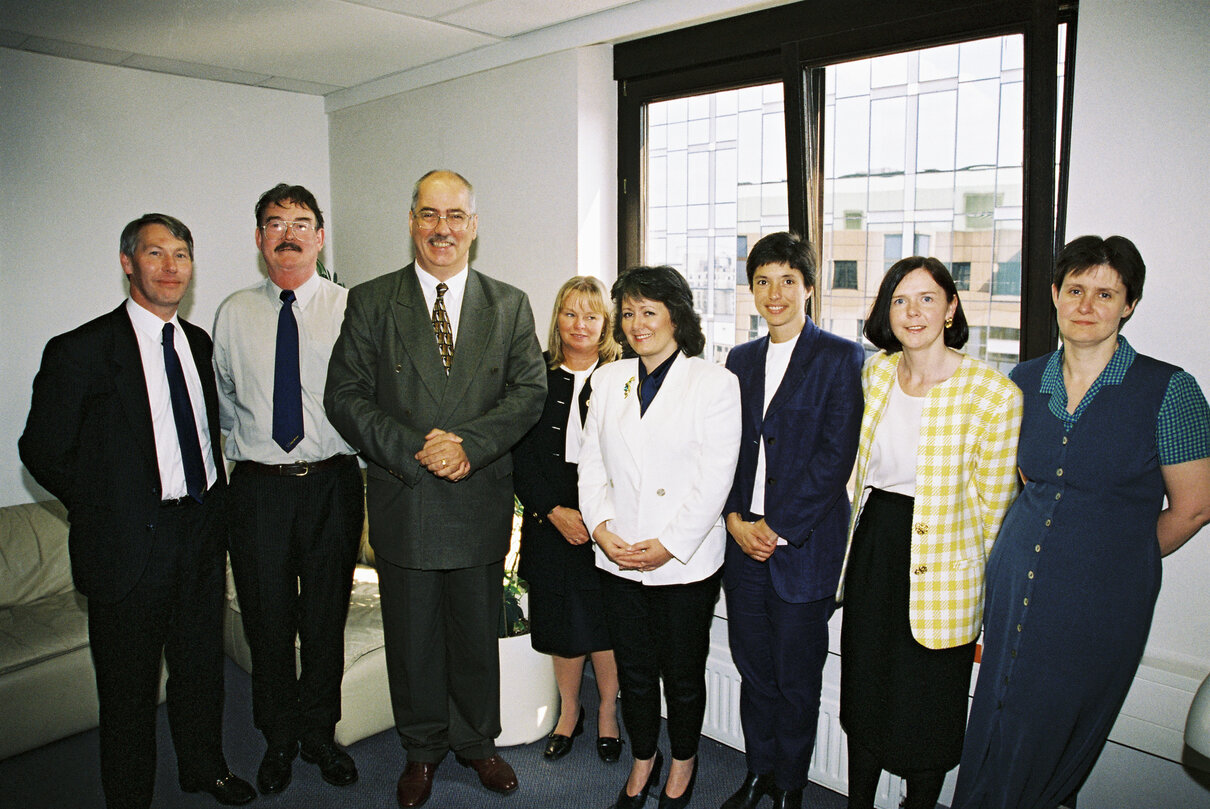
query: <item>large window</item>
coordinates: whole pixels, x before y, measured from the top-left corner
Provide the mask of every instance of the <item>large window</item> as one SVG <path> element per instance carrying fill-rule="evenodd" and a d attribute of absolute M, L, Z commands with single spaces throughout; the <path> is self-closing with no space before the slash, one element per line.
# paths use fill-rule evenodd
<path fill-rule="evenodd" d="M 1056 238 L 1063 228 L 1055 189 L 1063 187 L 1059 142 L 1065 65 L 1062 40 L 1075 8 L 1060 10 L 1056 0 L 870 0 L 866 4 L 813 0 L 617 46 L 614 70 L 620 80 L 619 133 L 622 192 L 619 208 L 621 265 L 668 263 L 688 278 L 707 331 L 708 357 L 720 360 L 731 346 L 758 332 L 744 271 L 747 248 L 767 232 L 788 228 L 807 234 L 820 253 L 816 320 L 824 327 L 856 340 L 885 269 L 908 254 L 934 255 L 953 269 L 972 328 L 968 350 L 1004 367 L 1054 347 L 1047 282 Z"/>
<path fill-rule="evenodd" d="M 838 269 L 820 290 L 820 325 L 856 340 L 887 267 L 908 255 L 935 256 L 952 270 L 972 332 L 966 351 L 1009 368 L 1018 361 L 1017 351 L 991 351 L 985 338 L 989 328 L 1020 330 L 1023 172 L 1023 35 L 1011 34 L 821 66 L 825 91 L 823 113 L 822 259 Z M 858 230 L 851 227 L 856 214 L 866 225 Z"/>
<path fill-rule="evenodd" d="M 647 106 L 645 236 L 642 263 L 671 265 L 687 276 L 707 339 L 706 356 L 722 362 L 731 347 L 747 338 L 751 307 L 737 308 L 737 290 L 747 291 L 744 263 L 748 247 L 764 234 L 788 228 L 784 112 L 780 83 L 724 91 L 652 103 Z"/>

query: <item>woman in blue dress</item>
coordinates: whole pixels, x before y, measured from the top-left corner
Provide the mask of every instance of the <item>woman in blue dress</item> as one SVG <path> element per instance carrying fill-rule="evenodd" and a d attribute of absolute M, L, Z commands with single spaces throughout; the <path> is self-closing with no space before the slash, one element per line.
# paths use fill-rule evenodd
<path fill-rule="evenodd" d="M 1010 375 L 1026 395 L 1018 461 L 1025 486 L 1006 517 L 988 563 L 983 655 L 961 761 L 953 809 L 1047 809 L 1074 805 L 1075 794 L 1096 761 L 1130 687 L 1145 646 L 1161 581 L 1161 556 L 1176 550 L 1210 520 L 1210 410 L 1195 380 L 1183 370 L 1135 352 L 1119 332 L 1142 296 L 1145 267 L 1136 247 L 1126 238 L 1084 236 L 1067 245 L 1057 258 L 1051 291 L 1063 344 L 1057 352 L 1020 364 Z"/>

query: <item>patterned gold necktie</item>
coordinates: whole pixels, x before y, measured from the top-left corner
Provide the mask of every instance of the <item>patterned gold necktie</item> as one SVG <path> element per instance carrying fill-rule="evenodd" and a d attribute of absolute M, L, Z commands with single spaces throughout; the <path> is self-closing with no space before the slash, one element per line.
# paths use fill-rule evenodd
<path fill-rule="evenodd" d="M 444 294 L 449 289 L 445 283 L 439 283 L 436 288 L 437 295 L 432 312 L 432 323 L 443 364 L 448 375 L 451 367 L 454 351 L 452 331 L 443 299 Z"/>

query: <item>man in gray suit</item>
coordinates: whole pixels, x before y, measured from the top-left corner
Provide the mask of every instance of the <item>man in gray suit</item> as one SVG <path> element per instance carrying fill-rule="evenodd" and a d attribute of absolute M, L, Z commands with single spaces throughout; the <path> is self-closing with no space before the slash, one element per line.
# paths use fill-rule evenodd
<path fill-rule="evenodd" d="M 409 760 L 396 788 L 400 807 L 419 807 L 428 800 L 436 767 L 450 749 L 462 765 L 474 768 L 484 786 L 505 794 L 517 788 L 514 770 L 497 754 L 493 739 L 500 734 L 497 626 L 502 603 L 503 560 L 509 548 L 513 503 L 511 448 L 539 418 L 546 397 L 545 371 L 528 299 L 521 291 L 468 268 L 468 253 L 478 231 L 473 189 L 463 177 L 447 170 L 425 174 L 414 187 L 408 224 L 415 248 L 415 263 L 351 289 L 341 333 L 331 355 L 324 404 L 332 423 L 367 459 L 367 501 L 371 540 L 379 576 L 389 680 L 396 726 Z"/>

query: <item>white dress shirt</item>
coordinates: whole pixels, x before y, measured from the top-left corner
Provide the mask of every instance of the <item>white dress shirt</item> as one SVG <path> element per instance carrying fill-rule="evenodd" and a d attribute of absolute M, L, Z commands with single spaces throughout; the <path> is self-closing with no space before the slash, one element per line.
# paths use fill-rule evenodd
<path fill-rule="evenodd" d="M 763 416 L 781 384 L 801 332 L 790 339 L 776 344 L 771 339 L 768 345 L 765 365 Z M 765 446 L 762 435 L 758 448 L 758 456 L 750 508 L 753 514 L 765 515 L 765 493 L 766 465 Z M 778 544 L 786 544 L 785 540 L 778 538 Z"/>
<path fill-rule="evenodd" d="M 188 494 L 179 440 L 172 406 L 163 353 L 163 330 L 166 322 L 173 323 L 173 345 L 180 362 L 188 391 L 206 474 L 207 488 L 213 485 L 217 479 L 201 381 L 188 340 L 175 313 L 169 321 L 163 320 L 128 297 L 125 307 L 137 338 L 149 400 L 161 487 L 161 499 L 177 499 Z"/>
<path fill-rule="evenodd" d="M 342 323 L 348 294 L 346 289 L 315 274 L 295 290 L 294 313 L 298 325 L 304 437 L 288 454 L 273 439 L 273 392 L 277 325 L 282 305 L 280 288 L 269 280 L 231 294 L 219 307 L 214 326 L 214 365 L 218 383 L 221 427 L 228 438 L 224 453 L 233 461 L 250 461 L 271 465 L 321 461 L 336 455 L 357 453 L 330 424 L 323 406 L 328 363 Z"/>
<path fill-rule="evenodd" d="M 457 360 L 456 347 L 460 315 L 468 277 L 468 267 L 464 266 L 457 274 L 442 282 L 416 264 L 415 272 L 420 284 L 430 317 L 438 294 L 436 288 L 439 283 L 445 283 L 448 287 L 443 297 L 443 301 L 450 324 L 455 352 L 454 356 Z"/>

